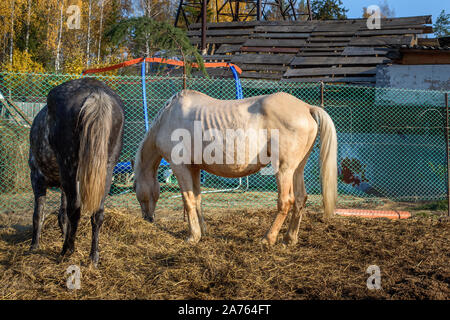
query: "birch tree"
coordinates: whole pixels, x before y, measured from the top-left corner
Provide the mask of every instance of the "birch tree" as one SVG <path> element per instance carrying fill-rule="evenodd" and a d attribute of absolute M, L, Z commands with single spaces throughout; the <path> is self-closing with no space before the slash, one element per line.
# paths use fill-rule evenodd
<path fill-rule="evenodd" d="M 25 48 L 25 52 L 28 52 L 29 40 L 30 31 L 31 13 L 31 0 L 27 0 L 28 7 L 27 8 L 27 16 L 26 31 Z"/>
<path fill-rule="evenodd" d="M 58 72 L 60 68 L 60 54 L 62 35 L 63 15 L 63 9 L 64 5 L 63 0 L 59 1 L 58 4 L 60 4 L 60 11 L 59 26 L 58 39 L 56 52 L 55 67 L 55 71 Z"/>

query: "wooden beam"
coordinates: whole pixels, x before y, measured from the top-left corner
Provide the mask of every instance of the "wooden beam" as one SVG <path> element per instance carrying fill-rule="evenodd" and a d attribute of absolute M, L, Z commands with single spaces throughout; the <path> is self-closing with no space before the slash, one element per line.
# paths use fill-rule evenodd
<path fill-rule="evenodd" d="M 252 28 L 261 24 L 261 22 L 259 21 L 248 21 L 244 22 L 227 22 L 211 23 L 207 23 L 207 28 L 210 29 L 217 29 L 222 28 L 220 29 L 237 28 Z M 201 23 L 194 23 L 189 26 L 190 31 L 191 30 L 200 29 L 201 27 Z"/>
<path fill-rule="evenodd" d="M 311 33 L 254 33 L 250 36 L 253 38 L 258 38 L 277 39 L 305 39 L 309 37 Z"/>
<path fill-rule="evenodd" d="M 226 36 L 245 35 L 249 35 L 254 31 L 251 29 L 227 29 L 223 30 L 221 29 L 213 29 L 211 30 L 207 30 L 207 36 Z M 196 36 L 201 36 L 201 31 L 199 30 L 191 30 L 187 31 L 187 36 L 191 37 Z"/>
<path fill-rule="evenodd" d="M 343 56 L 365 56 L 380 55 L 384 55 L 388 53 L 389 49 L 387 48 L 364 47 L 363 47 L 357 47 L 347 46 L 342 53 Z"/>
<path fill-rule="evenodd" d="M 206 55 L 202 56 L 205 61 L 217 60 L 226 61 L 230 61 L 232 57 L 232 55 L 222 55 L 217 54 L 213 55 Z"/>
<path fill-rule="evenodd" d="M 233 53 L 239 51 L 241 44 L 234 45 L 230 44 L 223 44 L 214 52 L 217 54 Z"/>
<path fill-rule="evenodd" d="M 270 54 L 242 54 L 233 56 L 231 62 L 237 64 L 245 63 L 260 64 L 276 64 L 280 65 L 281 64 L 288 65 L 294 57 L 294 55 L 280 54 L 276 55 Z"/>
<path fill-rule="evenodd" d="M 299 49 L 299 52 L 340 52 L 344 50 L 344 47 L 318 47 L 312 48 L 304 47 Z"/>
<path fill-rule="evenodd" d="M 254 72 L 250 72 L 246 71 L 241 73 L 240 77 L 243 78 L 260 79 L 264 79 L 277 80 L 281 79 L 281 78 L 283 74 L 281 73 L 272 73 Z"/>
<path fill-rule="evenodd" d="M 309 57 L 310 56 L 341 56 L 341 52 L 306 52 L 302 51 L 298 53 L 297 56 Z"/>
<path fill-rule="evenodd" d="M 244 71 L 272 71 L 285 72 L 288 68 L 288 66 L 280 65 L 259 64 L 258 64 L 240 64 L 239 67 Z"/>
<path fill-rule="evenodd" d="M 310 42 L 347 42 L 351 40 L 353 38 L 351 37 L 325 37 L 321 36 L 321 37 L 312 36 L 307 40 Z"/>
<path fill-rule="evenodd" d="M 328 48 L 335 47 L 346 47 L 348 44 L 348 42 L 318 42 L 314 43 L 306 43 L 301 47 L 315 48 L 324 47 Z"/>
<path fill-rule="evenodd" d="M 246 40 L 243 46 L 250 47 L 298 47 L 302 46 L 306 43 L 305 40 L 299 39 L 292 39 L 294 40 L 288 39 L 250 39 Z"/>
<path fill-rule="evenodd" d="M 413 37 L 411 36 L 398 36 L 394 37 L 364 37 L 354 38 L 350 41 L 349 45 L 352 46 L 370 46 L 395 45 L 411 45 L 413 42 Z"/>
<path fill-rule="evenodd" d="M 311 37 L 317 37 L 322 36 L 320 37 L 331 36 L 353 36 L 357 32 L 355 31 L 338 31 L 320 32 L 315 32 L 315 31 L 311 33 Z"/>
<path fill-rule="evenodd" d="M 292 66 L 324 65 L 322 66 L 330 65 L 376 65 L 390 62 L 390 59 L 382 57 L 295 57 L 290 64 Z"/>
<path fill-rule="evenodd" d="M 281 81 L 286 82 L 303 82 L 308 83 L 315 82 L 336 83 L 336 82 L 349 83 L 375 83 L 377 79 L 373 76 L 369 76 L 367 77 L 332 77 L 334 78 L 328 77 L 315 77 L 293 78 L 282 78 Z"/>
<path fill-rule="evenodd" d="M 339 75 L 362 74 L 376 74 L 376 67 L 341 67 L 339 68 L 313 68 L 291 69 L 293 68 L 288 69 L 284 75 L 284 77 L 288 78 L 292 77 L 309 76 L 334 75 Z"/>
<path fill-rule="evenodd" d="M 418 34 L 422 34 L 423 32 L 422 30 L 416 29 L 393 29 L 387 30 L 389 29 L 381 29 L 377 30 L 368 30 L 360 31 L 356 32 L 356 36 L 367 36 L 388 35 L 401 35 Z"/>
<path fill-rule="evenodd" d="M 242 46 L 240 49 L 241 52 L 262 52 L 281 53 L 292 53 L 294 54 L 298 52 L 300 50 L 297 48 L 283 48 L 277 47 L 279 48 L 269 47 L 252 47 Z"/>
<path fill-rule="evenodd" d="M 207 43 L 211 43 L 218 44 L 216 43 L 223 44 L 234 44 L 243 43 L 248 39 L 245 37 L 207 37 Z M 195 45 L 196 44 L 200 44 L 201 42 L 201 38 L 190 38 L 190 42 Z"/>
<path fill-rule="evenodd" d="M 302 33 L 308 33 L 314 30 L 315 26 L 313 25 L 292 25 L 286 26 L 278 25 L 275 25 L 271 26 L 256 26 L 255 28 L 255 32 L 264 32 L 277 33 L 275 32 L 284 33 L 291 33 L 295 32 Z"/>

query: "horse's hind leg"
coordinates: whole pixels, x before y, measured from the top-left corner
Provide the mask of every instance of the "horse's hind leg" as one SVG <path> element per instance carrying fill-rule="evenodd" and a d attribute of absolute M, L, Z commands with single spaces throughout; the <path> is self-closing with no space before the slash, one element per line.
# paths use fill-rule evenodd
<path fill-rule="evenodd" d="M 91 217 L 92 235 L 91 251 L 90 254 L 90 258 L 95 267 L 96 266 L 97 266 L 99 259 L 99 251 L 98 247 L 99 237 L 99 232 L 103 223 L 104 217 L 104 205 L 103 200 L 100 207 Z"/>
<path fill-rule="evenodd" d="M 291 207 L 294 202 L 293 189 L 293 170 L 290 168 L 280 168 L 277 173 L 278 195 L 278 213 L 272 225 L 262 240 L 263 244 L 269 245 L 273 245 L 276 241 L 279 232 L 285 219 L 288 214 Z"/>
<path fill-rule="evenodd" d="M 297 169 L 294 175 L 294 189 L 295 201 L 290 223 L 287 231 L 284 238 L 283 242 L 288 245 L 295 245 L 298 240 L 298 236 L 299 228 L 302 217 L 303 212 L 306 203 L 307 197 L 304 180 L 304 166 L 306 162 L 303 162 Z"/>
<path fill-rule="evenodd" d="M 36 171 L 31 172 L 32 179 L 31 177 L 34 196 L 34 202 L 33 225 L 33 232 L 31 245 L 30 249 L 33 250 L 37 249 L 39 247 L 39 243 L 42 226 L 45 218 L 44 210 L 46 195 L 46 187 L 47 189 L 45 178 L 41 174 Z"/>
<path fill-rule="evenodd" d="M 202 235 L 206 235 L 207 230 L 202 210 L 201 201 L 201 170 L 197 168 L 196 168 L 191 169 L 191 170 L 193 182 L 193 187 L 194 195 L 196 198 L 196 209 L 201 230 L 202 234 Z"/>
<path fill-rule="evenodd" d="M 65 239 L 67 231 L 67 225 L 68 221 L 67 214 L 67 199 L 64 191 L 62 189 L 61 192 L 61 202 L 59 211 L 58 216 L 58 223 L 61 230 L 63 239 Z"/>
<path fill-rule="evenodd" d="M 111 165 L 109 169 L 108 168 L 108 173 L 105 188 L 105 195 L 102 200 L 99 209 L 91 216 L 92 236 L 90 260 L 96 268 L 99 260 L 99 233 L 103 223 L 104 219 L 104 203 L 106 195 L 109 191 L 111 186 L 113 170 L 114 166 Z M 117 163 L 117 158 L 116 161 Z M 116 162 L 111 162 L 114 163 Z"/>
<path fill-rule="evenodd" d="M 67 227 L 65 239 L 62 250 L 61 255 L 71 255 L 74 251 L 74 246 L 77 228 L 81 214 L 81 205 L 78 195 L 77 197 L 76 173 L 72 174 L 68 173 L 68 174 L 61 175 L 62 189 L 66 196 L 67 200 L 67 210 L 66 208 L 68 222 L 66 223 Z"/>

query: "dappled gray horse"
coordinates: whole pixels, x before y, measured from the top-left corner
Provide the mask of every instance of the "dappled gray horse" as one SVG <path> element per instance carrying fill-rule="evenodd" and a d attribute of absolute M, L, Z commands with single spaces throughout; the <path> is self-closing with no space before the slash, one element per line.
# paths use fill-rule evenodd
<path fill-rule="evenodd" d="M 36 116 L 31 127 L 29 165 L 31 169 L 31 179 L 35 200 L 33 219 L 33 233 L 31 250 L 39 247 L 39 239 L 44 218 L 43 212 L 47 187 L 61 187 L 61 204 L 58 219 L 64 240 L 62 255 L 69 255 L 73 252 L 76 232 L 82 209 L 92 214 L 92 244 L 90 258 L 96 266 L 99 258 L 98 247 L 98 234 L 103 221 L 104 209 L 104 199 L 110 188 L 113 170 L 122 147 L 124 117 L 122 101 L 116 93 L 103 83 L 91 78 L 84 78 L 66 82 L 52 89 L 47 96 L 47 105 Z"/>

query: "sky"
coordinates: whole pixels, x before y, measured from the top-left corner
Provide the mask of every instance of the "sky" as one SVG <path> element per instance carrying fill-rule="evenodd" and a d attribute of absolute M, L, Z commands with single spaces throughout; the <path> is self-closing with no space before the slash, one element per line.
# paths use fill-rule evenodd
<path fill-rule="evenodd" d="M 432 15 L 432 22 L 434 23 L 442 10 L 445 9 L 446 13 L 450 13 L 450 0 L 388 0 L 387 2 L 390 8 L 395 10 L 395 17 L 419 16 L 424 15 Z M 372 5 L 378 5 L 383 3 L 383 0 L 342 0 L 345 8 L 350 10 L 347 13 L 348 18 L 360 18 L 362 15 L 362 8 Z"/>

